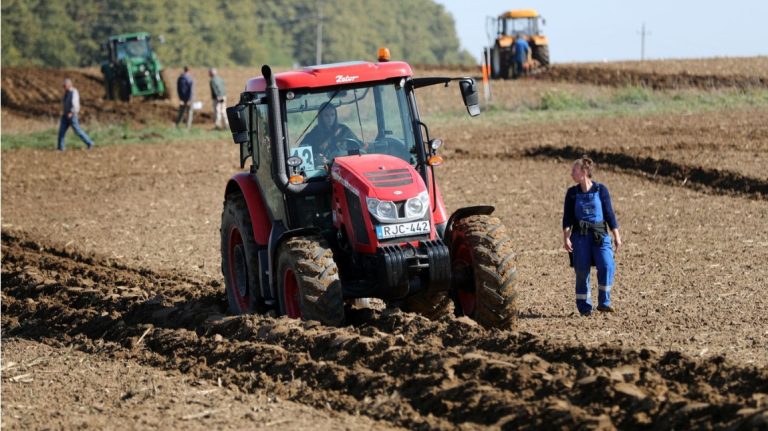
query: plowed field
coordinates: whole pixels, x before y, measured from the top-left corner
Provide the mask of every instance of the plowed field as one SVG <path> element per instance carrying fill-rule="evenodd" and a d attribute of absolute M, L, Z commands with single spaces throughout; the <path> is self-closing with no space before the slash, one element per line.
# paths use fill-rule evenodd
<path fill-rule="evenodd" d="M 395 309 L 353 311 L 346 327 L 336 328 L 271 316 L 228 316 L 220 271 L 219 228 L 225 180 L 236 171 L 236 147 L 229 142 L 195 141 L 98 147 L 91 151 L 11 150 L 2 153 L 2 424 L 12 429 L 66 428 L 365 429 L 768 429 L 768 231 L 766 106 L 750 110 L 585 120 L 506 127 L 473 128 L 471 122 L 431 128 L 432 135 L 446 137 L 446 163 L 436 171 L 448 208 L 491 202 L 515 240 L 520 311 L 516 329 L 487 331 L 461 317 L 432 321 Z M 573 275 L 561 246 L 562 199 L 569 184 L 570 159 L 584 150 L 597 156 L 597 179 L 609 186 L 624 236 L 614 291 L 617 314 L 580 318 L 574 309 Z M 3 107 L 20 116 L 30 111 L 8 105 L 3 71 Z"/>

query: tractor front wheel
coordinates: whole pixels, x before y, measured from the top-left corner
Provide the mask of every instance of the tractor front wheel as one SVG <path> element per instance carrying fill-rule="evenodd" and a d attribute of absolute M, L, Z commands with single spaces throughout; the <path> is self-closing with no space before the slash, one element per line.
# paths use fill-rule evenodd
<path fill-rule="evenodd" d="M 291 238 L 282 243 L 278 249 L 277 278 L 281 314 L 294 318 L 301 318 L 305 320 L 316 320 L 326 325 L 339 326 L 343 324 L 345 319 L 343 294 L 337 266 L 334 260 L 332 251 L 323 238 L 317 236 Z"/>
<path fill-rule="evenodd" d="M 457 220 L 451 231 L 450 246 L 453 280 L 452 284 L 457 314 L 469 316 L 486 328 L 508 329 L 514 324 L 516 317 L 516 305 L 517 293 L 514 287 L 514 281 L 516 273 L 511 240 L 507 233 L 506 228 L 498 218 L 486 215 L 474 215 Z"/>
<path fill-rule="evenodd" d="M 241 193 L 234 193 L 226 197 L 222 215 L 221 232 L 221 243 L 222 269 L 230 312 L 234 314 L 244 314 L 253 313 L 261 302 L 261 297 L 259 283 L 259 270 L 257 246 L 253 234 L 252 224 L 245 200 Z"/>
<path fill-rule="evenodd" d="M 406 311 L 417 313 L 431 320 L 436 320 L 444 316 L 451 315 L 454 310 L 453 304 L 448 292 L 444 291 L 425 290 L 410 296 L 405 299 L 402 308 Z"/>

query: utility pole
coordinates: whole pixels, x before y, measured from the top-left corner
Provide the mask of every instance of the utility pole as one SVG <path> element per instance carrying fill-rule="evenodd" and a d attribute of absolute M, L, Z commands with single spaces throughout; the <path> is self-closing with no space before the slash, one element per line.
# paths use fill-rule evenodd
<path fill-rule="evenodd" d="M 323 21 L 322 0 L 317 0 L 317 14 L 316 37 L 316 64 L 322 64 L 322 41 Z"/>
<path fill-rule="evenodd" d="M 651 34 L 650 32 L 646 31 L 645 22 L 643 22 L 642 25 L 641 30 L 639 33 L 641 36 L 641 61 L 645 61 L 645 42 L 646 36 L 650 36 Z"/>

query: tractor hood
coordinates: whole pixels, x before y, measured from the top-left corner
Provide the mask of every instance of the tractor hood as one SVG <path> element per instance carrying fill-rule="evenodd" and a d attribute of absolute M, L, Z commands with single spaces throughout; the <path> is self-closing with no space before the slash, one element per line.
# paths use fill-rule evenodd
<path fill-rule="evenodd" d="M 397 157 L 381 154 L 363 155 L 347 156 L 335 158 L 331 175 L 333 181 L 338 181 L 346 188 L 356 195 L 362 197 L 374 197 L 381 200 L 400 201 L 417 196 L 428 189 L 416 170 L 408 163 Z"/>

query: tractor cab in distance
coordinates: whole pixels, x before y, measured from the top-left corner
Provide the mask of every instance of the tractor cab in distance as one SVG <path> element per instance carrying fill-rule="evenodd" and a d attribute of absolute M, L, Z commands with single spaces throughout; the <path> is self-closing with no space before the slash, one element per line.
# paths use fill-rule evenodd
<path fill-rule="evenodd" d="M 104 58 L 101 64 L 101 69 L 104 76 L 106 99 L 128 101 L 133 96 L 153 96 L 167 98 L 168 93 L 162 71 L 162 67 L 152 47 L 150 34 L 141 32 L 111 36 L 103 46 Z"/>
<path fill-rule="evenodd" d="M 493 32 L 495 39 L 490 49 L 491 73 L 491 78 L 516 78 L 513 62 L 514 48 L 516 40 L 524 37 L 530 47 L 532 63 L 529 67 L 529 72 L 535 72 L 550 65 L 548 38 L 542 34 L 542 27 L 545 21 L 535 9 L 518 9 L 508 11 L 501 14 L 497 18 L 489 17 L 487 24 L 489 33 Z"/>
<path fill-rule="evenodd" d="M 291 317 L 318 320 L 327 324 L 343 324 L 350 300 L 376 297 L 389 304 L 435 318 L 454 312 L 475 318 L 486 326 L 509 326 L 514 318 L 513 266 L 509 241 L 494 242 L 493 235 L 506 239 L 506 231 L 498 219 L 490 216 L 493 206 L 463 208 L 449 215 L 442 200 L 433 168 L 442 160 L 437 153 L 443 141 L 430 138 L 428 126 L 420 121 L 414 91 L 423 86 L 456 82 L 470 115 L 479 115 L 477 89 L 473 78 L 413 78 L 410 66 L 402 62 L 352 62 L 308 67 L 302 70 L 273 74 L 269 66 L 262 67 L 262 76 L 249 80 L 238 104 L 227 110 L 234 141 L 239 145 L 241 168 L 251 159 L 250 171 L 235 175 L 227 184 L 221 231 L 222 268 L 230 310 L 238 314 L 271 309 Z M 489 278 L 488 270 L 501 272 Z"/>

